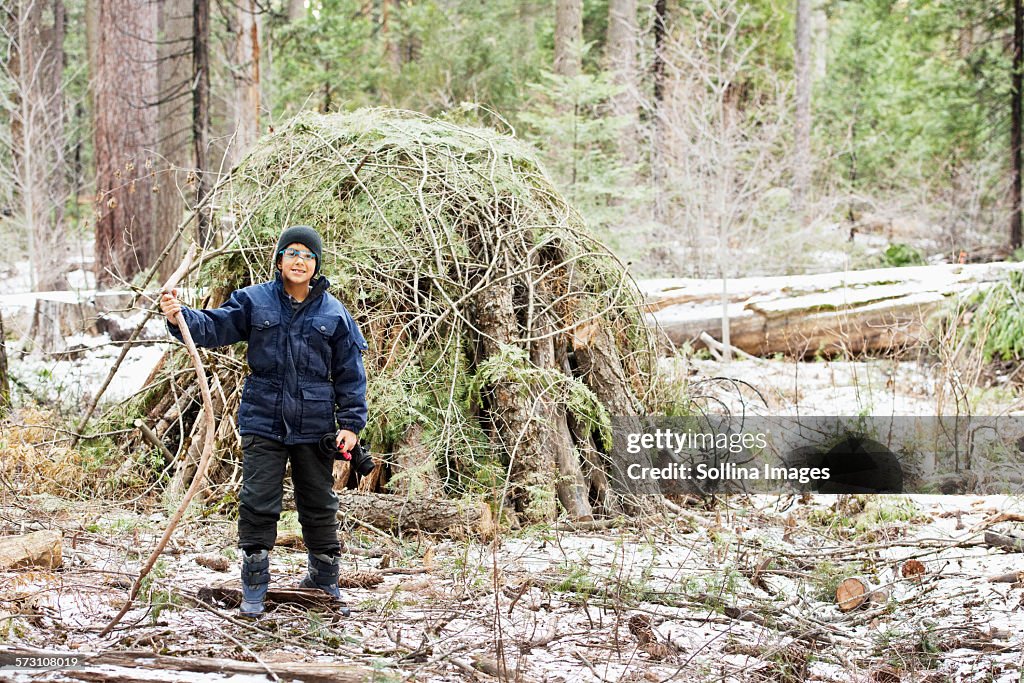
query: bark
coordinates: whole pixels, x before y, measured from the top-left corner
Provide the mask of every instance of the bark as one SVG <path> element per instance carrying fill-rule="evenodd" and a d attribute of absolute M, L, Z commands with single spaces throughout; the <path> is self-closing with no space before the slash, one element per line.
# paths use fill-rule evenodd
<path fill-rule="evenodd" d="M 209 0 L 193 0 L 192 79 L 192 125 L 194 164 L 195 202 L 197 206 L 202 204 L 209 191 L 210 183 L 207 174 L 209 167 L 209 137 L 211 124 L 210 113 L 209 17 Z M 213 245 L 214 239 L 209 210 L 204 208 L 197 212 L 196 231 L 197 242 L 205 248 Z"/>
<path fill-rule="evenodd" d="M 811 152 L 810 148 L 812 79 L 811 64 L 811 0 L 796 0 L 795 70 L 796 90 L 796 110 L 794 144 L 793 197 L 793 206 L 802 223 L 805 219 L 806 201 L 810 183 L 811 171 Z"/>
<path fill-rule="evenodd" d="M 6 571 L 16 569 L 30 567 L 41 567 L 49 569 L 55 569 L 62 566 L 62 535 L 60 531 L 52 530 L 45 530 L 17 536 L 12 536 L 0 538 L 0 570 Z"/>
<path fill-rule="evenodd" d="M 21 201 L 21 213 L 27 228 L 33 290 L 40 291 L 67 289 L 67 244 L 64 221 L 64 207 L 68 194 L 65 148 L 65 111 L 63 89 L 65 14 L 62 0 L 51 0 L 50 21 L 44 21 L 44 10 L 48 0 L 17 0 L 9 17 L 12 25 L 9 33 L 15 37 L 7 70 L 14 81 L 14 107 L 11 118 L 15 181 Z"/>
<path fill-rule="evenodd" d="M 192 166 L 191 127 L 191 94 L 192 78 L 191 55 L 188 48 L 192 33 L 192 0 L 166 0 L 159 4 L 159 61 L 158 144 L 159 158 L 154 187 L 156 207 L 155 232 L 155 244 L 162 248 L 170 242 L 187 209 L 183 196 Z M 164 272 L 159 274 L 165 279 L 184 254 L 180 240 L 165 260 Z"/>
<path fill-rule="evenodd" d="M 556 0 L 555 32 L 554 41 L 554 73 L 571 77 L 579 74 L 581 66 L 582 32 L 582 0 Z"/>
<path fill-rule="evenodd" d="M 1022 125 L 1022 97 L 1024 97 L 1024 0 L 1013 0 L 1014 22 L 1011 101 L 1011 203 L 1010 248 L 1015 249 L 1022 245 L 1022 183 Z"/>
<path fill-rule="evenodd" d="M 260 106 L 260 34 L 261 30 L 260 11 L 255 0 L 238 0 L 235 6 L 235 15 L 233 25 L 233 62 L 231 70 L 235 96 L 230 101 L 233 139 L 228 150 L 229 165 L 233 167 L 244 157 L 259 136 Z"/>
<path fill-rule="evenodd" d="M 578 521 L 586 521 L 594 518 L 588 498 L 588 485 L 584 478 L 574 443 L 574 439 L 567 422 L 567 410 L 560 396 L 542 394 L 537 398 L 538 410 L 537 432 L 541 450 L 553 454 L 558 474 L 556 488 L 558 500 L 571 519 Z M 562 371 L 557 364 L 553 336 L 535 341 L 531 360 L 537 367 Z M 540 333 L 550 333 L 554 328 L 552 321 L 546 320 L 537 328 Z"/>
<path fill-rule="evenodd" d="M 293 22 L 298 21 L 304 18 L 306 14 L 305 0 L 288 0 L 288 21 Z"/>
<path fill-rule="evenodd" d="M 394 449 L 393 462 L 393 475 L 387 487 L 395 494 L 402 496 L 419 496 L 431 498 L 443 496 L 443 486 L 436 465 L 430 457 L 430 450 L 423 442 L 423 426 L 417 423 L 410 426 Z M 395 480 L 394 475 L 404 475 Z"/>
<path fill-rule="evenodd" d="M 614 333 L 604 323 L 591 323 L 576 329 L 572 340 L 579 375 L 614 419 L 617 429 L 632 432 L 642 432 L 639 416 L 643 412 L 640 403 L 630 390 L 617 348 Z M 609 477 L 608 487 L 615 496 L 614 506 L 621 506 L 627 513 L 636 514 L 644 509 L 643 496 L 655 496 L 659 493 L 656 482 L 631 480 L 627 475 L 628 465 L 635 460 L 621 448 L 625 442 L 615 444 L 605 453 L 602 467 Z"/>
<path fill-rule="evenodd" d="M 32 321 L 28 335 L 28 349 L 39 353 L 50 354 L 64 350 L 66 345 L 61 323 L 62 318 L 61 307 L 62 302 L 41 298 L 36 300 Z"/>
<path fill-rule="evenodd" d="M 654 51 L 652 63 L 653 87 L 653 105 L 654 131 L 651 142 L 651 169 L 654 192 L 654 215 L 656 221 L 665 222 L 667 215 L 667 206 L 665 186 L 666 171 L 665 147 L 668 143 L 668 133 L 666 122 L 665 86 L 666 82 L 666 39 L 668 20 L 667 0 L 655 0 L 653 33 Z"/>
<path fill-rule="evenodd" d="M 333 598 L 318 589 L 270 589 L 266 595 L 266 601 L 269 606 L 291 604 L 307 609 L 333 610 L 336 606 Z M 220 603 L 228 608 L 235 609 L 241 604 L 242 590 L 219 586 L 200 588 L 197 597 L 208 604 Z M 374 572 L 354 572 L 350 574 L 342 571 L 338 579 L 338 584 L 341 589 L 362 588 L 370 588 L 383 582 L 384 578 L 381 574 Z"/>
<path fill-rule="evenodd" d="M 813 82 L 822 82 L 827 77 L 828 67 L 827 55 L 828 51 L 828 18 L 825 8 L 825 0 L 814 0 L 811 12 L 811 46 L 813 67 Z"/>
<path fill-rule="evenodd" d="M 385 60 L 390 66 L 393 73 L 397 74 L 401 69 L 402 64 L 400 38 L 394 28 L 393 15 L 399 7 L 399 0 L 381 0 L 381 34 L 384 40 L 385 50 Z"/>
<path fill-rule="evenodd" d="M 609 11 L 606 55 L 608 68 L 612 72 L 614 83 L 623 89 L 613 96 L 610 103 L 613 114 L 623 118 L 625 122 L 620 132 L 619 143 L 619 152 L 624 163 L 631 165 L 637 163 L 637 100 L 639 89 L 637 66 L 637 47 L 639 43 L 637 19 L 637 0 L 609 0 Z"/>
<path fill-rule="evenodd" d="M 129 280 L 146 268 L 159 249 L 154 243 L 154 195 L 152 191 L 151 152 L 156 146 L 157 107 L 153 105 L 157 98 L 157 4 L 130 0 L 92 0 L 89 13 L 92 99 L 94 120 L 94 152 L 96 171 L 96 273 L 98 286 L 109 287 L 121 280 Z"/>
<path fill-rule="evenodd" d="M 488 389 L 488 411 L 492 424 L 492 441 L 497 452 L 504 452 L 510 460 L 511 489 L 517 512 L 530 522 L 551 521 L 556 515 L 554 487 L 557 471 L 552 453 L 544 448 L 543 439 L 538 437 L 538 427 L 535 422 L 535 408 L 530 389 L 513 380 L 498 380 Z M 512 344 L 517 323 L 513 307 L 513 288 L 507 283 L 499 283 L 477 295 L 477 325 L 482 335 L 482 360 L 501 355 L 502 346 Z"/>
<path fill-rule="evenodd" d="M 378 494 L 347 491 L 338 493 L 339 503 L 339 519 L 344 521 L 348 516 L 378 528 L 395 532 L 417 530 L 432 533 L 475 536 L 481 538 L 489 538 L 494 532 L 494 523 L 490 508 L 483 502 L 474 505 L 445 499 L 410 498 L 389 494 Z"/>

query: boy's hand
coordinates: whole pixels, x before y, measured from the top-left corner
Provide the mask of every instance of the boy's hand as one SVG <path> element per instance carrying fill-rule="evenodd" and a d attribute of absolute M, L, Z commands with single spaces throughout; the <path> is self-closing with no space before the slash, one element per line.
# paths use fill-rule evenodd
<path fill-rule="evenodd" d="M 357 443 L 358 442 L 358 438 L 356 434 L 348 430 L 339 430 L 336 439 L 336 444 L 339 450 L 344 454 L 348 454 Z"/>
<path fill-rule="evenodd" d="M 176 325 L 176 316 L 181 310 L 181 305 L 177 298 L 178 291 L 176 288 L 163 294 L 160 301 L 160 307 L 163 313 L 168 319 L 170 323 Z"/>

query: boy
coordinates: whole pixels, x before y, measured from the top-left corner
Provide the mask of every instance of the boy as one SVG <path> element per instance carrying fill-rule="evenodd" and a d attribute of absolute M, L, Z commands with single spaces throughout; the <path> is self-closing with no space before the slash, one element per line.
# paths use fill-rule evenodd
<path fill-rule="evenodd" d="M 180 310 L 197 346 L 220 347 L 247 340 L 247 360 L 251 372 L 244 384 L 238 418 L 244 456 L 237 542 L 242 551 L 243 616 L 260 617 L 269 581 L 269 551 L 273 548 L 281 509 L 285 466 L 291 460 L 296 505 L 308 556 L 308 572 L 300 586 L 323 590 L 340 602 L 338 583 L 340 547 L 337 532 L 338 500 L 333 490 L 333 455 L 322 453 L 317 444 L 325 434 L 335 434 L 337 449 L 346 454 L 354 448 L 367 417 L 365 373 L 361 356 L 368 346 L 348 310 L 327 291 L 330 283 L 318 274 L 323 253 L 320 235 L 310 226 L 291 226 L 281 233 L 273 259 L 277 272 L 273 281 L 236 290 L 219 309 L 192 310 L 179 304 L 176 290 L 161 297 L 161 309 L 168 319 L 171 334 L 182 339 L 173 318 Z"/>

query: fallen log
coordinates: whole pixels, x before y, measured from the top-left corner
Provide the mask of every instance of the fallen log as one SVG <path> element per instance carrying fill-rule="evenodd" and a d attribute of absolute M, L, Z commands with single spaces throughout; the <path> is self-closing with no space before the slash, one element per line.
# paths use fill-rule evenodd
<path fill-rule="evenodd" d="M 916 345 L 927 337 L 926 321 L 956 295 L 995 284 L 1013 271 L 1024 270 L 1024 263 L 993 263 L 973 265 L 947 265 L 880 269 L 788 277 L 742 278 L 727 281 L 730 345 L 757 356 L 785 353 L 796 356 L 890 350 Z M 647 323 L 660 328 L 676 346 L 689 343 L 696 348 L 711 346 L 702 335 L 708 335 L 717 342 L 722 336 L 721 280 L 649 280 L 638 283 L 646 298 Z"/>
<path fill-rule="evenodd" d="M 987 581 L 994 583 L 1024 583 L 1024 571 L 1016 571 L 989 577 Z"/>
<path fill-rule="evenodd" d="M 62 533 L 57 530 L 44 530 L 23 535 L 4 537 L 0 538 L 0 570 L 18 569 L 32 566 L 53 569 L 62 566 Z"/>
<path fill-rule="evenodd" d="M 493 535 L 495 526 L 491 510 L 485 502 L 474 503 L 443 499 L 410 498 L 391 494 L 380 494 L 347 491 L 338 493 L 339 505 L 339 519 L 345 521 L 349 517 L 381 529 L 393 531 L 403 531 L 417 530 L 432 533 L 455 535 L 466 535 L 488 538 Z"/>
<path fill-rule="evenodd" d="M 1006 550 L 1012 553 L 1024 553 L 1024 538 L 1016 536 L 989 531 L 984 532 L 984 541 L 985 545 Z"/>
<path fill-rule="evenodd" d="M 64 680 L 103 681 L 168 681 L 174 676 L 168 672 L 211 673 L 212 677 L 181 676 L 190 680 L 224 681 L 224 674 L 246 674 L 252 676 L 267 676 L 272 673 L 281 681 L 301 681 L 307 683 L 354 683 L 373 680 L 377 677 L 374 670 L 353 664 L 257 662 L 245 662 L 228 659 L 192 656 L 178 657 L 156 654 L 149 650 L 107 651 L 101 653 L 36 650 L 22 647 L 0 646 L 0 666 L 21 666 L 24 661 L 73 661 L 75 663 L 38 671 L 59 671 Z"/>

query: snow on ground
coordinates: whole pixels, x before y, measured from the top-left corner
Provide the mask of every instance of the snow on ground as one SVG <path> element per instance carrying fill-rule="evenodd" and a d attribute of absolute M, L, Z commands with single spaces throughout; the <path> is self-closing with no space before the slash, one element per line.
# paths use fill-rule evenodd
<path fill-rule="evenodd" d="M 0 524 L 7 532 L 47 526 L 65 531 L 65 567 L 61 571 L 0 574 L 14 580 L 0 610 L 22 609 L 8 621 L 7 641 L 69 652 L 145 648 L 179 656 L 210 656 L 272 663 L 325 661 L 370 666 L 399 679 L 429 682 L 487 680 L 466 664 L 498 657 L 498 641 L 517 680 L 558 682 L 649 681 L 1019 681 L 1024 649 L 1024 585 L 988 582 L 988 577 L 1020 570 L 1022 555 L 984 546 L 981 533 L 995 514 L 1024 512 L 1020 499 L 1000 497 L 818 497 L 808 502 L 768 496 L 730 499 L 712 510 L 685 507 L 676 518 L 616 529 L 567 531 L 547 526 L 506 534 L 496 543 L 411 536 L 389 540 L 353 527 L 343 531 L 349 547 L 361 554 L 343 554 L 343 576 L 356 570 L 378 572 L 385 580 L 374 588 L 342 590 L 353 611 L 349 619 L 277 605 L 258 623 L 226 619 L 236 613 L 229 607 L 200 608 L 192 601 L 203 586 L 238 586 L 233 521 L 219 516 L 185 521 L 157 569 L 146 595 L 113 635 L 102 639 L 96 634 L 121 605 L 144 551 L 152 547 L 166 520 L 162 513 L 136 513 L 95 502 L 70 505 L 35 497 L 23 497 L 17 506 L 0 506 Z M 866 578 L 881 597 L 864 607 L 844 613 L 835 605 L 834 590 L 840 579 L 855 575 Z M 292 587 L 304 575 L 304 551 L 278 546 L 271 555 L 272 588 Z M 197 560 L 214 555 L 229 560 L 223 573 L 198 565 Z M 909 575 L 905 568 L 911 559 L 921 562 L 923 573 Z M 373 549 L 388 560 L 365 556 Z M 67 680 L 55 674 L 39 680 Z"/>
<path fill-rule="evenodd" d="M 110 342 L 109 337 L 88 337 L 88 350 L 76 359 L 58 360 L 37 354 L 10 361 L 10 373 L 13 381 L 12 392 L 15 403 L 22 402 L 27 397 L 59 405 L 64 411 L 88 405 L 120 355 L 121 345 Z M 130 349 L 102 398 L 103 402 L 118 402 L 130 397 L 140 390 L 161 356 L 171 344 L 167 342 L 147 342 Z"/>
<path fill-rule="evenodd" d="M 951 376 L 938 364 L 880 358 L 854 361 L 832 360 L 801 362 L 790 360 L 735 360 L 728 362 L 680 357 L 662 360 L 661 371 L 678 379 L 686 379 L 694 396 L 714 399 L 721 402 L 722 408 L 737 413 L 744 409 L 759 415 L 910 416 L 957 415 Z M 1024 415 L 1024 401 L 1010 389 L 997 387 L 971 392 L 972 415 Z"/>

